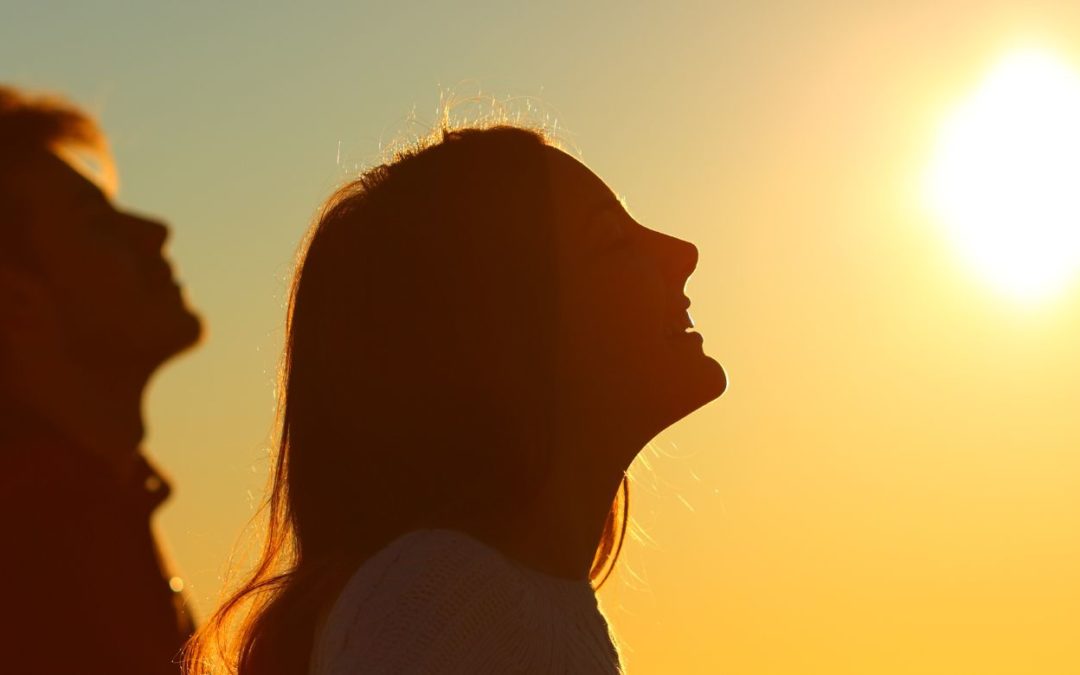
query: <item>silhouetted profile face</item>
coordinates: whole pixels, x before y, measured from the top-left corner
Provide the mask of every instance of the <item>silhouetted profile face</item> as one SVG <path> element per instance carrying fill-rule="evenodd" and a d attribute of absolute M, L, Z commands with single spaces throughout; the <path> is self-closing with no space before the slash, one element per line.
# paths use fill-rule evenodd
<path fill-rule="evenodd" d="M 553 212 L 559 245 L 560 321 L 557 341 L 561 362 L 563 416 L 569 424 L 607 418 L 617 426 L 602 433 L 624 433 L 641 442 L 725 392 L 726 378 L 722 366 L 704 353 L 701 335 L 683 332 L 690 326 L 684 285 L 697 264 L 698 252 L 692 244 L 650 229 L 635 221 L 608 187 L 586 167 L 561 151 L 546 147 Z"/>
<path fill-rule="evenodd" d="M 525 129 L 499 128 L 447 132 L 443 140 L 369 171 L 331 198 L 309 236 L 294 283 L 286 345 L 279 475 L 287 479 L 290 514 L 308 555 L 329 555 L 348 541 L 369 554 L 405 531 L 419 527 L 450 527 L 498 537 L 522 528 L 536 506 L 557 502 L 574 511 L 576 497 L 560 492 L 572 481 L 597 500 L 613 500 L 612 486 L 651 437 L 722 394 L 727 384 L 723 368 L 703 352 L 701 338 L 690 333 L 685 285 L 698 260 L 695 246 L 635 223 L 608 187 L 583 165 Z"/>
<path fill-rule="evenodd" d="M 169 233 L 164 224 L 117 209 L 95 184 L 50 152 L 34 152 L 8 179 L 12 194 L 18 195 L 18 217 L 31 259 L 25 260 L 24 273 L 40 288 L 35 300 L 48 306 L 36 308 L 39 314 L 36 330 L 48 330 L 44 323 L 55 322 L 66 352 L 77 361 L 95 367 L 118 369 L 117 373 L 149 371 L 198 340 L 201 329 L 199 318 L 188 308 L 162 249 Z"/>

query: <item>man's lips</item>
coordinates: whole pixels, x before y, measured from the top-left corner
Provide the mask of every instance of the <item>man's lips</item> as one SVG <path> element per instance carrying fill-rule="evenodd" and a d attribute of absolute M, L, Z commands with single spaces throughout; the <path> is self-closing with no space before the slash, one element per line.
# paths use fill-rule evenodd
<path fill-rule="evenodd" d="M 172 267 L 165 260 L 152 265 L 148 270 L 146 277 L 149 285 L 154 288 L 179 287 L 179 285 L 175 279 Z"/>

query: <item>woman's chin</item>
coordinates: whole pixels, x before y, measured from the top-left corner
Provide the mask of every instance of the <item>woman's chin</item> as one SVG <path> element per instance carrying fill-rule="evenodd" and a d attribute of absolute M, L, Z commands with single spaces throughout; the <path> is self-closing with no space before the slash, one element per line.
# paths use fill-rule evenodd
<path fill-rule="evenodd" d="M 692 372 L 686 374 L 677 382 L 673 382 L 668 394 L 661 405 L 667 409 L 666 426 L 673 424 L 718 398 L 726 391 L 728 381 L 726 373 L 721 365 L 711 357 L 705 356 L 696 363 Z"/>
<path fill-rule="evenodd" d="M 706 361 L 711 365 L 704 368 L 704 379 L 707 379 L 706 388 L 711 392 L 711 396 L 706 402 L 712 401 L 719 397 L 726 391 L 728 383 L 727 373 L 721 364 L 711 357 L 705 356 Z"/>
<path fill-rule="evenodd" d="M 703 340 L 699 334 L 691 332 L 677 338 L 672 342 L 677 346 L 676 369 L 682 373 L 682 381 L 676 384 L 688 398 L 696 399 L 693 411 L 721 396 L 727 388 L 727 377 L 723 367 L 703 350 Z"/>
<path fill-rule="evenodd" d="M 728 380 L 727 375 L 723 367 L 714 359 L 708 356 L 704 356 L 693 374 L 685 382 L 685 393 L 689 409 L 688 414 L 704 406 L 720 397 L 727 390 Z"/>

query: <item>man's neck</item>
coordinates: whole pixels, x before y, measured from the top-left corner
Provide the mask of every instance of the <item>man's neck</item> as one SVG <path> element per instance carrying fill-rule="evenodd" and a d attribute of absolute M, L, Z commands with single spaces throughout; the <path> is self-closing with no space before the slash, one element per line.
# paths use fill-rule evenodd
<path fill-rule="evenodd" d="M 27 411 L 26 427 L 37 426 L 63 438 L 105 463 L 120 477 L 126 477 L 133 468 L 144 433 L 142 414 L 142 398 L 147 378 L 115 373 L 96 373 L 88 371 L 59 380 L 51 378 L 32 387 L 24 387 L 18 394 L 17 407 Z"/>

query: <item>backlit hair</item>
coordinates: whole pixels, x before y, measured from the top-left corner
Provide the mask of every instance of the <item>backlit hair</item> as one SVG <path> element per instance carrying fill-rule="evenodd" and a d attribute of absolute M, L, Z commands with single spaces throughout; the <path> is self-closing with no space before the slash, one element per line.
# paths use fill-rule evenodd
<path fill-rule="evenodd" d="M 85 112 L 59 96 L 43 94 L 32 95 L 9 86 L 0 85 L 0 146 L 4 150 L 0 157 L 0 172 L 17 170 L 21 161 L 28 153 L 43 150 L 55 153 L 67 159 L 79 159 L 79 153 L 87 153 L 89 159 L 96 163 L 102 188 L 111 191 L 115 186 L 115 171 L 106 140 L 95 120 Z"/>
<path fill-rule="evenodd" d="M 31 95 L 9 86 L 0 85 L 0 198 L 0 261 L 18 265 L 27 263 L 31 256 L 26 239 L 26 229 L 20 226 L 24 219 L 25 206 L 18 191 L 12 184 L 14 177 L 26 171 L 30 160 L 35 153 L 48 152 L 56 155 L 93 180 L 107 193 L 113 193 L 116 185 L 115 170 L 104 135 L 92 117 L 60 97 L 49 95 Z"/>

